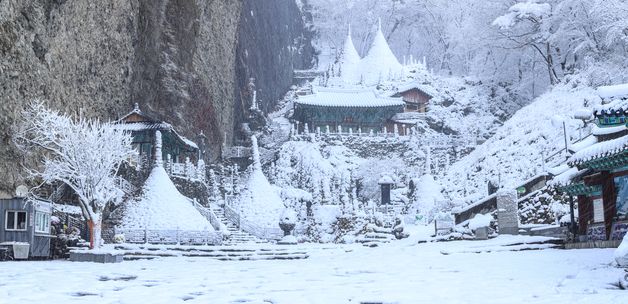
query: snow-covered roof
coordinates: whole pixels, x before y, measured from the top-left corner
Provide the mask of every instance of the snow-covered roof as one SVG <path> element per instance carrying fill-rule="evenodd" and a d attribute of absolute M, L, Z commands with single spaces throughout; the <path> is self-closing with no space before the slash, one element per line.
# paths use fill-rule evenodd
<path fill-rule="evenodd" d="M 386 175 L 384 176 L 383 176 L 378 180 L 378 184 L 394 184 L 394 181 L 390 176 Z"/>
<path fill-rule="evenodd" d="M 559 175 L 570 169 L 569 165 L 565 164 L 561 164 L 561 165 L 547 169 L 547 172 L 555 176 Z"/>
<path fill-rule="evenodd" d="M 130 112 L 125 115 L 117 121 L 115 122 L 118 123 L 124 123 L 126 119 L 133 115 L 138 115 L 145 119 L 143 120 L 146 122 L 158 122 L 157 120 L 144 113 L 144 112 L 140 110 L 138 102 L 134 104 L 134 109 Z"/>
<path fill-rule="evenodd" d="M 194 149 L 199 149 L 197 144 L 183 136 L 177 133 L 173 126 L 171 124 L 161 121 L 156 120 L 147 115 L 140 110 L 138 105 L 136 102 L 134 109 L 130 112 L 118 120 L 114 124 L 113 122 L 113 127 L 120 130 L 129 131 L 139 131 L 152 130 L 169 131 L 173 133 L 178 139 L 186 145 Z M 144 121 L 127 121 L 125 120 L 134 114 L 138 115 L 144 118 Z"/>
<path fill-rule="evenodd" d="M 615 126 L 607 127 L 599 127 L 594 125 L 592 128 L 591 133 L 596 136 L 613 134 L 616 133 L 628 130 L 628 128 L 624 125 Z"/>
<path fill-rule="evenodd" d="M 571 145 L 569 148 L 570 151 L 575 152 L 579 151 L 594 144 L 598 142 L 597 137 L 592 135 L 588 136 L 582 140 Z"/>
<path fill-rule="evenodd" d="M 414 82 L 408 84 L 402 85 L 398 87 L 396 92 L 392 95 L 394 96 L 399 94 L 413 89 L 417 89 L 430 96 L 431 97 L 433 97 L 437 95 L 437 93 L 433 88 L 428 85 L 419 84 L 419 83 Z"/>
<path fill-rule="evenodd" d="M 64 204 L 53 203 L 52 206 L 53 210 L 58 211 L 63 213 L 79 215 L 83 213 L 82 212 L 81 207 L 72 205 Z"/>
<path fill-rule="evenodd" d="M 553 178 L 552 180 L 548 182 L 549 185 L 554 186 L 565 186 L 571 183 L 574 178 L 584 175 L 588 170 L 588 169 L 579 170 L 575 167 L 572 167 L 567 170 Z"/>
<path fill-rule="evenodd" d="M 575 153 L 568 161 L 571 166 L 579 164 L 598 158 L 612 155 L 622 151 L 628 148 L 628 135 L 622 137 L 610 140 L 597 143 L 590 146 Z"/>
<path fill-rule="evenodd" d="M 605 104 L 595 106 L 594 110 L 594 114 L 597 115 L 605 113 L 609 114 L 611 113 L 624 112 L 628 112 L 628 100 L 617 99 Z"/>
<path fill-rule="evenodd" d="M 403 106 L 404 102 L 399 98 L 379 97 L 374 91 L 366 90 L 327 89 L 318 88 L 315 92 L 315 94 L 304 96 L 299 96 L 295 103 L 307 105 L 334 107 L 372 107 L 395 106 Z"/>
<path fill-rule="evenodd" d="M 128 123 L 121 123 L 113 125 L 117 129 L 127 131 L 133 131 L 154 130 L 169 130 L 173 128 L 170 124 L 162 122 L 130 122 Z"/>
<path fill-rule="evenodd" d="M 602 86 L 598 87 L 597 91 L 600 97 L 604 99 L 620 98 L 624 98 L 628 97 L 628 83 L 624 84 L 606 86 Z"/>

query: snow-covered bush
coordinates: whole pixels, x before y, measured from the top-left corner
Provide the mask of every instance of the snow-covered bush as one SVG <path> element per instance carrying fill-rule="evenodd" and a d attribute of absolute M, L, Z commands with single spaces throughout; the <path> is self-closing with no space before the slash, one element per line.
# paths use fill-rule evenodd
<path fill-rule="evenodd" d="M 420 216 L 426 224 L 432 222 L 435 214 L 439 211 L 446 211 L 439 208 L 446 207 L 443 205 L 444 197 L 441 192 L 443 188 L 435 181 L 433 176 L 427 174 L 417 179 L 412 179 L 411 184 L 411 193 L 412 191 L 411 203 L 409 207 L 408 214 L 415 214 Z"/>

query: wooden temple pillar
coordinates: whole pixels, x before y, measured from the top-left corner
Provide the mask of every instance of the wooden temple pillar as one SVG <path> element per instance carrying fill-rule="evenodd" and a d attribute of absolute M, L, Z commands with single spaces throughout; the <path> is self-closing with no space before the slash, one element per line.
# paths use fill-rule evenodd
<path fill-rule="evenodd" d="M 593 219 L 592 205 L 590 201 L 586 195 L 577 195 L 578 207 L 578 235 L 586 235 L 589 222 Z"/>
<path fill-rule="evenodd" d="M 608 171 L 603 171 L 602 174 L 603 179 L 602 188 L 603 201 L 604 213 L 604 222 L 606 231 L 606 235 L 607 239 L 610 239 L 611 231 L 612 229 L 613 219 L 616 215 L 616 192 L 613 175 Z"/>

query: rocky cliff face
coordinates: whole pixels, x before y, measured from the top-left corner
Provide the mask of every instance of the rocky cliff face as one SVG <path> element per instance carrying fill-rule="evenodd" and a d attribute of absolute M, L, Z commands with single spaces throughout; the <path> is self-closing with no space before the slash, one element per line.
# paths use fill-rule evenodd
<path fill-rule="evenodd" d="M 297 45 L 310 45 L 296 40 L 303 31 L 301 18 L 294 1 L 218 0 L 0 0 L 0 195 L 11 193 L 17 184 L 22 182 L 21 171 L 22 155 L 12 146 L 10 129 L 24 105 L 34 99 L 43 99 L 49 106 L 68 113 L 104 119 L 116 119 L 132 109 L 133 103 L 138 102 L 143 110 L 172 123 L 187 136 L 193 138 L 202 130 L 209 137 L 211 154 L 216 155 L 224 138 L 229 142 L 240 119 L 243 79 L 253 76 L 261 80 L 258 84 L 267 109 L 289 84 L 293 67 L 307 61 L 308 51 L 298 54 L 291 50 Z M 250 55 L 242 57 L 248 51 Z"/>
<path fill-rule="evenodd" d="M 236 97 L 238 101 L 235 106 L 236 121 L 242 121 L 248 116 L 252 98 L 248 89 L 249 78 L 255 78 L 258 104 L 261 110 L 266 113 L 272 111 L 278 101 L 286 92 L 293 83 L 293 69 L 307 69 L 311 67 L 316 54 L 311 42 L 314 32 L 305 26 L 304 21 L 311 21 L 311 15 L 301 13 L 294 0 L 284 0 L 262 1 L 251 0 L 244 2 L 239 29 L 237 53 L 237 86 Z"/>

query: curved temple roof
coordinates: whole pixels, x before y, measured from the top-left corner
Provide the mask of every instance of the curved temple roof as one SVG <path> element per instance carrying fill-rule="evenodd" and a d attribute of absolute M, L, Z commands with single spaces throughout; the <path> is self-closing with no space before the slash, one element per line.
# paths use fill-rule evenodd
<path fill-rule="evenodd" d="M 319 89 L 314 94 L 299 97 L 295 103 L 307 105 L 331 107 L 374 107 L 397 106 L 403 106 L 404 102 L 399 98 L 380 97 L 375 92 L 368 90 L 355 90 Z"/>

